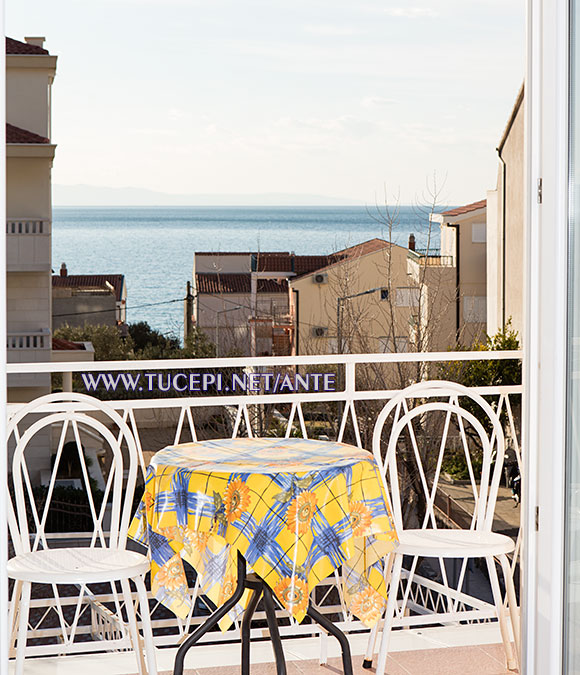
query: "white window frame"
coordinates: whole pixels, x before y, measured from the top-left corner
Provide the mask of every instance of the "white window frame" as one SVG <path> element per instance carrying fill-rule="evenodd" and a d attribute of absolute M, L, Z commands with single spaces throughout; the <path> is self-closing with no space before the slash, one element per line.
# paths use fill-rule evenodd
<path fill-rule="evenodd" d="M 419 306 L 420 290 L 418 287 L 397 287 L 395 294 L 395 307 L 417 308 Z"/>
<path fill-rule="evenodd" d="M 478 243 L 485 244 L 487 241 L 487 227 L 485 222 L 475 222 L 471 224 L 472 243 Z"/>
<path fill-rule="evenodd" d="M 467 295 L 463 297 L 463 321 L 466 323 L 481 323 L 485 324 L 487 321 L 487 296 L 477 296 Z"/>

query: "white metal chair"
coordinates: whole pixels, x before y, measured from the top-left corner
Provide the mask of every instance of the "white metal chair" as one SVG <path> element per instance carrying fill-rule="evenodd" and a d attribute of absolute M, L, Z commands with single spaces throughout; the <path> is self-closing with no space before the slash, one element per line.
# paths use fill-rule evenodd
<path fill-rule="evenodd" d="M 138 463 L 136 443 L 128 425 L 112 407 L 90 396 L 73 393 L 57 393 L 43 396 L 24 406 L 8 422 L 8 437 L 15 445 L 12 466 L 14 504 L 9 503 L 9 527 L 16 555 L 8 561 L 7 573 L 15 582 L 10 610 L 11 642 L 17 637 L 15 675 L 23 674 L 32 583 L 51 584 L 57 598 L 56 586 L 61 584 L 80 585 L 80 596 L 68 634 L 62 607 L 57 603 L 64 644 L 59 645 L 59 653 L 75 651 L 75 637 L 81 612 L 81 603 L 89 583 L 111 583 L 124 642 L 132 644 L 137 656 L 137 667 L 140 675 L 157 673 L 149 608 L 144 576 L 151 569 L 147 556 L 126 549 L 128 527 L 130 523 Z M 75 440 L 82 476 L 81 482 L 87 495 L 92 526 L 87 535 L 87 545 L 75 547 L 50 547 L 54 539 L 46 530 L 48 515 L 56 484 L 57 474 L 67 436 Z M 37 504 L 31 479 L 26 451 L 35 437 L 42 433 L 50 435 L 52 425 L 61 425 L 59 440 L 48 486 L 41 502 Z M 111 463 L 100 508 L 94 501 L 88 467 L 82 448 L 81 434 L 98 434 L 111 452 Z M 145 651 L 144 659 L 129 580 L 135 584 L 139 601 Z M 123 621 L 115 582 L 120 582 L 127 620 Z M 109 426 L 88 413 L 98 414 Z M 123 447 L 129 464 L 124 466 Z"/>
<path fill-rule="evenodd" d="M 507 554 L 514 552 L 515 544 L 508 536 L 492 532 L 494 512 L 503 465 L 505 446 L 503 430 L 498 416 L 484 398 L 460 384 L 444 381 L 430 381 L 411 385 L 390 400 L 378 417 L 373 433 L 373 452 L 384 479 L 387 492 L 391 496 L 394 521 L 401 543 L 385 564 L 386 571 L 392 565 L 389 593 L 376 671 L 377 675 L 384 675 L 390 636 L 396 614 L 403 618 L 419 557 L 438 558 L 445 587 L 448 583 L 443 559 L 464 559 L 459 584 L 463 582 L 467 561 L 471 558 L 485 558 L 495 607 L 509 668 L 516 666 L 494 558 L 498 558 L 504 575 L 511 620 L 518 661 L 520 641 L 519 618 L 513 579 Z M 474 511 L 470 529 L 438 529 L 434 508 L 451 421 L 455 417 L 465 456 L 474 497 Z M 426 511 L 420 528 L 404 529 L 400 483 L 401 479 L 398 445 L 405 432 L 426 504 Z M 443 432 L 433 471 L 426 471 L 414 424 L 437 411 L 444 413 Z M 439 614 L 427 614 L 421 617 L 421 624 L 457 622 L 462 620 L 457 601 L 459 594 L 451 592 L 444 618 Z M 481 444 L 483 452 L 480 482 L 475 478 L 465 426 L 470 426 Z M 489 419 L 493 430 L 490 437 L 476 416 L 459 404 L 463 396 L 478 405 Z M 393 423 L 385 458 L 381 455 L 381 439 L 384 425 L 392 413 Z M 364 664 L 367 668 L 371 666 L 378 626 L 371 634 Z M 402 584 L 403 556 L 413 557 L 406 587 Z M 410 408 L 407 401 L 419 399 L 419 405 Z M 398 599 L 400 586 L 403 592 L 401 604 Z M 447 399 L 428 402 L 422 401 L 442 398 Z"/>

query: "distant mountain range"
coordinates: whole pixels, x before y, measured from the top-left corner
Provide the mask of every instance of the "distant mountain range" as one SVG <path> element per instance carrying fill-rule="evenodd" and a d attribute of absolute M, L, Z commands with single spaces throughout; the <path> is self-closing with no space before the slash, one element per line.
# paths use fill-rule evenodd
<path fill-rule="evenodd" d="M 128 187 L 117 188 L 78 184 L 80 185 L 53 185 L 53 205 L 58 206 L 351 206 L 362 205 L 363 202 L 350 199 L 307 194 L 275 193 L 253 194 L 171 194 L 142 188 Z"/>

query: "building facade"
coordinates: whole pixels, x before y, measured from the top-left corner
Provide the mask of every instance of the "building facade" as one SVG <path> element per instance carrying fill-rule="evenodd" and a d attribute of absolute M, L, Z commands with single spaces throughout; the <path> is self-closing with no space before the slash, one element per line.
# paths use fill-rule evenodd
<path fill-rule="evenodd" d="M 334 260 L 334 256 L 299 256 L 289 252 L 195 252 L 194 256 L 193 275 L 193 324 L 206 333 L 215 344 L 218 355 L 234 354 L 259 356 L 264 355 L 286 355 L 293 353 L 295 341 L 291 294 L 289 280 L 308 271 L 322 267 Z"/>
<path fill-rule="evenodd" d="M 440 223 L 441 235 L 441 256 L 450 260 L 456 274 L 455 311 L 454 323 L 458 343 L 468 347 L 485 338 L 487 327 L 487 206 L 486 199 L 453 209 L 432 216 L 432 220 Z"/>
<path fill-rule="evenodd" d="M 6 38 L 6 71 L 7 211 L 6 234 L 7 260 L 7 321 L 9 362 L 51 361 L 51 231 L 52 223 L 51 176 L 55 147 L 51 140 L 51 90 L 56 70 L 57 57 L 50 54 L 43 46 L 44 38 L 25 38 L 24 42 Z M 48 391 L 50 387 L 50 375 L 19 375 L 9 376 L 9 399 L 17 401 L 29 400 Z"/>
<path fill-rule="evenodd" d="M 453 293 L 453 274 L 448 264 L 437 255 L 428 256 L 381 239 L 374 239 L 338 252 L 337 259 L 327 266 L 290 280 L 293 304 L 292 313 L 295 318 L 297 350 L 303 354 L 318 354 L 367 352 L 371 353 L 444 350 L 453 344 L 454 334 L 452 323 Z"/>
<path fill-rule="evenodd" d="M 499 162 L 496 188 L 488 192 L 487 227 L 488 231 L 487 252 L 487 268 L 488 298 L 487 317 L 488 333 L 493 334 L 500 330 L 509 320 L 522 339 L 524 324 L 523 308 L 524 304 L 524 260 L 525 220 L 524 206 L 525 202 L 524 187 L 525 182 L 524 125 L 525 91 L 523 85 L 519 92 L 497 149 Z"/>
<path fill-rule="evenodd" d="M 53 330 L 65 325 L 75 326 L 92 325 L 108 325 L 122 327 L 126 322 L 126 311 L 127 289 L 125 278 L 123 274 L 69 275 L 66 264 L 62 263 L 59 274 L 52 276 L 52 326 Z"/>

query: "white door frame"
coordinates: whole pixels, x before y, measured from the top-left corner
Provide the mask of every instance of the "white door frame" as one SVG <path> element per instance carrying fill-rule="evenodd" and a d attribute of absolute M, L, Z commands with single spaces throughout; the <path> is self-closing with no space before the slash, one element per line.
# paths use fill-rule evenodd
<path fill-rule="evenodd" d="M 5 50 L 4 45 L 0 51 L 0 160 L 0 216 L 2 220 L 0 224 L 0 442 L 2 450 L 0 454 L 0 672 L 4 673 L 8 672 L 8 580 L 6 567 L 8 555 L 7 514 L 7 468 L 6 439 L 7 397 L 6 364 L 6 249 L 6 155 L 5 132 Z M 0 31 L 4 36 L 4 0 L 0 0 Z"/>
<path fill-rule="evenodd" d="M 524 487 L 524 543 L 522 597 L 523 639 L 522 672 L 528 675 L 559 675 L 562 671 L 564 529 L 564 490 L 566 423 L 567 240 L 568 236 L 568 133 L 569 13 L 568 0 L 528 0 L 527 31 L 526 122 L 526 203 L 527 219 L 525 305 L 527 314 L 524 341 Z M 541 180 L 541 204 L 538 195 L 538 180 Z"/>

